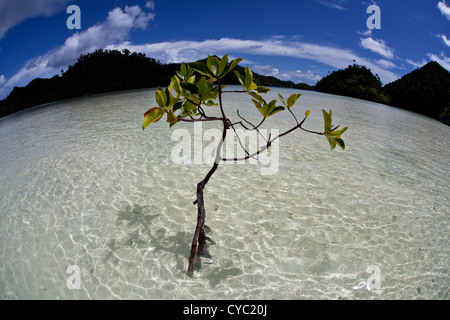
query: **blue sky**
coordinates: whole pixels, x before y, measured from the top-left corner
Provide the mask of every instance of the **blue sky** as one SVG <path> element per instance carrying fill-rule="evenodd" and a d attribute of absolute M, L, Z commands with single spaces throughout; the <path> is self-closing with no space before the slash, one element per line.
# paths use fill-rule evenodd
<path fill-rule="evenodd" d="M 275 1 L 217 0 L 154 0 L 150 1 L 128 0 L 0 0 L 0 99 L 5 98 L 15 86 L 24 86 L 37 77 L 45 78 L 60 74 L 60 70 L 76 62 L 78 56 L 99 48 L 142 52 L 165 63 L 194 61 L 213 54 L 222 55 L 229 52 L 230 58 L 241 57 L 245 59 L 240 65 L 248 65 L 256 72 L 277 77 L 284 80 L 314 84 L 329 73 L 355 63 L 367 66 L 374 74 L 378 74 L 384 84 L 391 82 L 432 60 L 439 62 L 445 69 L 450 70 L 450 4 L 442 0 L 279 0 Z M 67 29 L 66 21 L 71 15 L 66 12 L 69 5 L 76 5 L 80 7 L 81 29 Z M 377 5 L 380 9 L 380 29 L 368 29 L 366 22 L 372 13 L 365 12 L 370 5 Z"/>

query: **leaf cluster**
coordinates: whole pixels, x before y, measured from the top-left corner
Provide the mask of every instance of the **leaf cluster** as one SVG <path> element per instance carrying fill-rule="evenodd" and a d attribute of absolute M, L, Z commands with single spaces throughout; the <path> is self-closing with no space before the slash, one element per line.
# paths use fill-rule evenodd
<path fill-rule="evenodd" d="M 308 132 L 325 135 L 332 150 L 338 145 L 345 150 L 345 144 L 341 137 L 348 127 L 338 130 L 339 126 L 332 128 L 332 111 L 327 112 L 323 109 L 324 123 L 324 132 L 315 132 L 307 130 L 302 127 L 303 123 L 310 114 L 310 110 L 306 110 L 304 119 L 299 123 L 291 109 L 302 94 L 295 93 L 286 98 L 278 93 L 279 100 L 275 99 L 268 102 L 262 97 L 271 89 L 256 84 L 251 70 L 247 65 L 243 75 L 234 69 L 243 59 L 239 58 L 229 61 L 228 55 L 224 55 L 221 59 L 216 56 L 208 56 L 205 62 L 200 61 L 187 64 L 182 64 L 180 68 L 171 79 L 169 86 L 165 88 L 158 87 L 155 92 L 157 106 L 151 108 L 145 113 L 142 128 L 145 129 L 149 124 L 158 122 L 167 114 L 167 121 L 171 127 L 180 121 L 221 121 L 233 125 L 225 115 L 221 98 L 225 87 L 221 85 L 221 80 L 232 71 L 243 88 L 242 93 L 246 93 L 263 118 L 262 122 L 257 126 L 242 118 L 247 124 L 251 124 L 252 129 L 257 129 L 265 119 L 277 113 L 287 109 L 292 115 L 296 122 L 296 126 L 284 134 L 299 128 Z M 223 117 L 212 117 L 207 115 L 205 107 L 216 107 L 220 108 Z M 249 130 L 242 122 L 238 122 L 242 127 Z M 269 147 L 271 141 L 267 141 Z"/>

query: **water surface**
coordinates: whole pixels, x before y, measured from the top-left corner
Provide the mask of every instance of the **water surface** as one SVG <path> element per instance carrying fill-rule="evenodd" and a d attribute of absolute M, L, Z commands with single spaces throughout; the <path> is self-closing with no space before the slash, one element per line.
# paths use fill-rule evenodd
<path fill-rule="evenodd" d="M 163 120 L 142 132 L 142 115 L 154 102 L 154 89 L 89 97 L 61 102 L 15 114 L 0 120 L 0 299 L 346 299 L 449 299 L 449 210 L 450 128 L 432 119 L 409 112 L 365 101 L 304 91 L 294 110 L 300 118 L 306 109 L 312 109 L 306 128 L 323 130 L 321 108 L 333 108 L 334 122 L 350 127 L 344 136 L 347 149 L 331 151 L 325 138 L 297 131 L 282 138 L 279 147 L 279 168 L 275 175 L 261 175 L 261 164 L 229 164 L 220 166 L 205 190 L 207 221 L 216 245 L 208 247 L 213 258 L 203 260 L 202 268 L 190 279 L 186 274 L 187 260 L 196 220 L 195 193 L 196 184 L 207 172 L 209 165 L 175 165 L 169 156 L 177 142 L 170 139 L 175 128 L 194 130 L 190 124 L 179 124 L 171 130 Z M 248 98 L 238 94 L 229 94 L 225 99 L 228 110 L 240 109 L 242 114 L 257 124 L 260 116 Z M 266 122 L 266 128 L 287 129 L 294 124 L 287 111 Z M 76 266 L 80 270 L 79 289 L 69 286 L 74 277 L 68 266 Z M 274 88 L 269 99 L 279 92 L 286 96 L 295 91 Z"/>

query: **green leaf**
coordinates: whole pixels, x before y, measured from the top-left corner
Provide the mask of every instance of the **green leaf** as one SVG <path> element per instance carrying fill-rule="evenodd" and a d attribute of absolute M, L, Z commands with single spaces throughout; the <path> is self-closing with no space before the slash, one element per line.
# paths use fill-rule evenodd
<path fill-rule="evenodd" d="M 157 122 L 161 119 L 164 114 L 164 110 L 160 108 L 156 107 L 150 109 L 145 113 L 144 114 L 144 118 L 142 128 L 143 130 L 150 124 L 154 122 Z"/>
<path fill-rule="evenodd" d="M 181 82 L 180 84 L 181 88 L 188 91 L 193 94 L 197 94 L 198 92 L 198 87 L 195 85 L 191 83 L 185 82 Z"/>
<path fill-rule="evenodd" d="M 273 100 L 268 104 L 268 108 L 269 112 L 275 108 L 277 100 Z"/>
<path fill-rule="evenodd" d="M 333 150 L 336 146 L 336 144 L 340 146 L 342 150 L 345 150 L 345 145 L 344 141 L 340 138 L 336 138 L 329 135 L 326 135 L 327 138 L 330 144 L 331 150 Z"/>
<path fill-rule="evenodd" d="M 343 133 L 345 133 L 345 131 L 349 128 L 347 127 L 342 128 L 344 129 L 332 131 L 329 135 L 336 138 L 340 138 Z"/>
<path fill-rule="evenodd" d="M 205 77 L 201 77 L 197 84 L 198 88 L 198 93 L 200 96 L 205 93 L 208 89 L 208 85 L 206 80 Z"/>
<path fill-rule="evenodd" d="M 262 86 L 258 86 L 256 89 L 257 92 L 262 93 L 268 93 L 266 92 L 270 91 L 270 89 L 266 87 Z"/>
<path fill-rule="evenodd" d="M 236 70 L 234 70 L 234 72 L 237 78 L 240 83 L 244 88 L 245 90 L 245 86 L 244 77 Z"/>
<path fill-rule="evenodd" d="M 220 61 L 219 66 L 219 71 L 218 75 L 222 75 L 226 68 L 228 64 L 228 54 L 224 55 Z"/>
<path fill-rule="evenodd" d="M 215 106 L 219 105 L 212 100 L 207 100 L 207 101 L 203 103 L 207 106 Z"/>
<path fill-rule="evenodd" d="M 188 64 L 193 69 L 198 72 L 202 75 L 209 76 L 207 77 L 212 77 L 208 68 L 208 66 L 201 62 L 193 62 Z"/>
<path fill-rule="evenodd" d="M 171 80 L 171 85 L 177 94 L 179 94 L 181 93 L 181 89 L 180 80 L 177 76 L 173 76 Z"/>
<path fill-rule="evenodd" d="M 305 117 L 309 117 L 310 113 L 310 110 L 307 110 L 305 113 Z"/>
<path fill-rule="evenodd" d="M 155 96 L 156 94 L 156 100 L 159 106 L 164 109 L 166 107 L 167 103 L 167 97 L 165 91 L 164 91 L 159 87 L 156 91 Z"/>
<path fill-rule="evenodd" d="M 177 75 L 182 79 L 185 79 L 187 74 L 187 69 L 185 64 L 183 63 L 181 66 L 179 71 L 177 71 Z"/>
<path fill-rule="evenodd" d="M 248 91 L 257 89 L 257 85 L 253 82 L 253 74 L 249 67 L 247 66 L 245 70 L 245 78 L 244 82 L 246 90 L 248 90 Z"/>
<path fill-rule="evenodd" d="M 184 79 L 184 75 L 179 69 L 178 71 L 177 69 L 176 74 L 179 78 Z"/>
<path fill-rule="evenodd" d="M 216 59 L 214 57 L 208 56 L 207 61 L 206 59 L 207 65 L 207 66 L 211 74 L 217 76 L 218 74 L 218 67 Z"/>
<path fill-rule="evenodd" d="M 278 92 L 278 95 L 280 99 L 280 100 L 283 104 L 284 105 L 286 106 L 286 103 L 284 97 L 280 94 Z"/>
<path fill-rule="evenodd" d="M 236 58 L 238 59 L 234 59 L 230 64 L 230 67 L 228 72 L 234 69 L 237 65 L 237 64 L 243 60 L 242 58 Z"/>
<path fill-rule="evenodd" d="M 325 135 L 330 145 L 331 150 L 332 150 L 336 147 L 336 143 L 333 141 L 331 139 L 329 135 Z"/>
<path fill-rule="evenodd" d="M 252 91 L 253 92 L 249 92 L 247 93 L 262 104 L 267 104 L 265 100 L 258 94 L 256 92 Z"/>
<path fill-rule="evenodd" d="M 287 107 L 290 108 L 291 108 L 302 94 L 292 94 L 287 100 Z"/>
<path fill-rule="evenodd" d="M 182 108 L 183 102 L 184 101 L 179 100 L 181 101 L 179 101 L 173 105 L 172 109 L 174 112 Z"/>
<path fill-rule="evenodd" d="M 197 113 L 197 105 L 194 104 L 187 100 L 183 103 L 183 108 L 186 113 L 191 115 Z"/>
<path fill-rule="evenodd" d="M 173 111 L 174 110 L 170 110 L 167 115 L 167 119 L 166 122 L 170 123 L 170 127 L 171 127 L 178 122 L 178 118 L 175 115 Z"/>
<path fill-rule="evenodd" d="M 323 109 L 322 110 L 324 118 L 324 132 L 326 133 L 330 131 L 331 130 L 331 126 L 332 120 L 330 114 L 328 113 Z M 331 109 L 330 112 L 331 114 Z"/>
<path fill-rule="evenodd" d="M 185 77 L 187 74 L 187 68 L 185 64 L 183 63 L 180 68 L 180 70 Z"/>
<path fill-rule="evenodd" d="M 251 100 L 265 119 L 267 116 L 267 105 L 265 106 L 266 108 L 264 108 L 262 104 L 258 101 L 254 99 Z"/>
<path fill-rule="evenodd" d="M 277 106 L 270 112 L 269 116 L 271 116 L 279 112 L 284 110 L 286 108 L 282 106 Z"/>

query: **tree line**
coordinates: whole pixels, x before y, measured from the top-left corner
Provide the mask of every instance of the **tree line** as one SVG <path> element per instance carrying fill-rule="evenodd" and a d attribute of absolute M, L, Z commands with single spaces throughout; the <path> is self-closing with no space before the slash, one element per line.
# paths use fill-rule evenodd
<path fill-rule="evenodd" d="M 115 91 L 157 87 L 162 84 L 169 84 L 172 74 L 179 69 L 181 64 L 163 64 L 153 58 L 149 57 L 142 53 L 132 53 L 126 49 L 122 51 L 99 49 L 91 53 L 81 55 L 75 64 L 69 66 L 66 71 L 61 70 L 61 75 L 56 75 L 48 80 L 39 78 L 32 80 L 26 87 L 15 87 L 6 99 L 0 101 L 0 117 L 6 116 L 15 112 L 46 103 L 77 97 Z M 290 81 L 283 81 L 276 78 L 255 74 L 255 81 L 260 85 L 266 86 L 289 87 L 293 88 L 297 85 Z M 229 76 L 223 82 L 229 84 L 239 84 L 235 77 Z M 244 68 L 237 66 L 236 70 L 244 75 Z"/>
<path fill-rule="evenodd" d="M 383 87 L 378 75 L 373 75 L 371 71 L 364 66 L 354 64 L 349 66 L 345 69 L 336 71 L 321 79 L 315 86 L 316 91 L 353 97 L 390 105 L 409 110 L 437 119 L 449 125 L 450 125 L 450 72 L 445 69 L 436 62 L 432 61 L 422 67 L 417 69 L 397 80 L 388 84 Z"/>
<path fill-rule="evenodd" d="M 180 68 L 180 64 L 164 64 L 142 53 L 132 53 L 126 49 L 122 51 L 100 49 L 93 52 L 80 56 L 75 64 L 69 66 L 66 71 L 61 70 L 61 74 L 48 79 L 37 78 L 24 87 L 15 87 L 7 98 L 0 102 L 0 117 L 35 106 L 55 101 L 88 95 L 115 91 L 157 87 L 158 85 L 170 83 L 170 75 Z M 296 84 L 291 81 L 284 81 L 271 76 L 265 76 L 254 73 L 255 83 L 262 86 L 284 87 L 308 90 L 347 96 L 381 103 L 406 109 L 432 117 L 450 125 L 450 73 L 436 62 L 432 61 L 424 66 L 383 87 L 378 75 L 374 75 L 368 68 L 356 64 L 350 65 L 345 69 L 335 71 L 320 80 L 313 86 L 303 83 Z M 227 74 L 222 83 L 239 85 L 236 77 Z M 236 65 L 236 70 L 243 75 L 245 71 L 243 67 Z"/>

